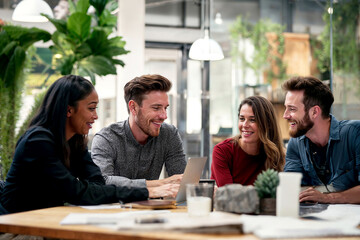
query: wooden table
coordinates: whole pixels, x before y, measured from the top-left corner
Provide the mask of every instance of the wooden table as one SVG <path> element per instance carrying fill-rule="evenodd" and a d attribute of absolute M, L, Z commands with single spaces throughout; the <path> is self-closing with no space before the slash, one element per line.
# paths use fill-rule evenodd
<path fill-rule="evenodd" d="M 198 240 L 209 239 L 238 239 L 251 240 L 258 239 L 252 235 L 231 234 L 223 234 L 219 235 L 213 234 L 202 234 L 171 232 L 145 232 L 123 231 L 118 231 L 103 227 L 92 225 L 60 225 L 60 221 L 70 213 L 115 213 L 121 211 L 127 211 L 122 209 L 112 209 L 90 210 L 79 207 L 61 206 L 63 207 L 57 207 L 24 212 L 0 216 L 0 232 L 39 236 L 52 238 L 71 239 L 95 239 L 93 240 L 110 239 L 152 240 L 163 239 L 189 239 Z M 184 211 L 184 209 L 172 209 L 175 211 Z"/>
<path fill-rule="evenodd" d="M 258 238 L 253 235 L 245 234 L 202 234 L 174 232 L 146 232 L 124 231 L 118 231 L 103 227 L 92 225 L 60 225 L 60 221 L 70 213 L 115 213 L 121 211 L 128 211 L 130 210 L 118 209 L 89 210 L 79 207 L 61 206 L 63 207 L 57 207 L 24 212 L 0 216 L 0 232 L 47 237 L 51 238 L 72 239 L 92 239 L 96 240 L 109 239 L 151 240 L 166 239 L 170 240 L 177 239 L 185 240 L 189 239 L 196 240 L 227 239 L 258 240 Z M 358 237 L 347 237 L 346 240 L 352 240 L 359 239 Z M 334 239 L 340 239 L 338 238 L 318 238 L 319 240 Z M 185 208 L 172 210 L 173 211 L 185 211 Z M 309 240 L 310 238 L 305 239 Z"/>

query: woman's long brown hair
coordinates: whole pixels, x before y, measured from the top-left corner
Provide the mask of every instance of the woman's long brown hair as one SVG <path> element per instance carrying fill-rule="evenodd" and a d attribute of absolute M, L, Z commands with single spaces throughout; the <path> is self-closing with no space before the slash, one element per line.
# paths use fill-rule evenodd
<path fill-rule="evenodd" d="M 240 104 L 238 111 L 238 116 L 243 105 L 248 105 L 252 108 L 259 131 L 259 137 L 261 142 L 261 146 L 266 154 L 265 169 L 271 168 L 277 171 L 282 171 L 285 163 L 285 150 L 283 146 L 283 143 L 280 130 L 274 108 L 271 102 L 265 98 L 260 96 L 252 96 L 243 100 Z M 240 134 L 232 138 L 235 144 L 239 144 L 239 140 L 242 138 Z"/>

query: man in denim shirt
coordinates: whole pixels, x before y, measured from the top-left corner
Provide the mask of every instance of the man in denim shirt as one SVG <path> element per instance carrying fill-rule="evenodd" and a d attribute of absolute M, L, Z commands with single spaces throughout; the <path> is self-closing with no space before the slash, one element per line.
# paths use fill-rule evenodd
<path fill-rule="evenodd" d="M 312 186 L 301 192 L 299 197 L 300 202 L 309 201 L 324 203 L 360 203 L 360 121 L 337 121 L 330 111 L 334 98 L 329 87 L 314 77 L 294 77 L 283 83 L 283 89 L 287 92 L 285 102 L 285 111 L 283 117 L 289 121 L 289 131 L 291 138 L 288 144 L 284 171 L 289 172 L 300 172 L 303 174 L 302 185 L 307 186 Z M 326 191 L 323 193 L 315 189 L 314 186 L 325 186 Z"/>

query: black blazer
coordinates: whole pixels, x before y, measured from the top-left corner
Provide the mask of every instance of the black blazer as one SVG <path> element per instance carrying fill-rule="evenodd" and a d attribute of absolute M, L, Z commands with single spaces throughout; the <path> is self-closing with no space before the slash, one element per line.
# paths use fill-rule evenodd
<path fill-rule="evenodd" d="M 76 205 L 92 205 L 117 202 L 120 200 L 124 202 L 128 202 L 138 200 L 143 200 L 148 198 L 148 190 L 144 188 L 117 187 L 114 185 L 106 185 L 99 168 L 92 160 L 90 155 L 87 149 L 80 152 L 71 151 L 70 162 L 70 169 L 66 168 L 56 147 L 54 136 L 50 130 L 42 127 L 35 127 L 29 129 L 19 140 L 17 144 L 12 164 L 7 176 L 6 183 L 0 198 L 0 212 L 3 214 L 57 206 L 64 205 L 64 203 L 68 203 Z"/>

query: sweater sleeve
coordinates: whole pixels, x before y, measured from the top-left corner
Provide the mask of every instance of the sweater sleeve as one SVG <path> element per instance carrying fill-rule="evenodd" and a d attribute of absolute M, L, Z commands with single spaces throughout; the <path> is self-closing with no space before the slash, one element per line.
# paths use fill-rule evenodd
<path fill-rule="evenodd" d="M 170 137 L 168 144 L 167 142 L 166 144 L 168 148 L 168 152 L 165 157 L 165 164 L 166 170 L 169 176 L 171 176 L 175 174 L 182 174 L 184 171 L 186 166 L 185 155 L 180 134 L 179 134 L 177 129 L 175 129 L 172 133 Z"/>
<path fill-rule="evenodd" d="M 64 165 L 59 157 L 56 153 L 55 145 L 53 141 L 36 140 L 29 142 L 29 143 L 26 149 L 38 153 L 36 157 L 41 160 L 40 164 L 42 165 L 41 172 L 44 176 L 45 180 L 49 180 L 53 185 L 60 192 L 63 197 L 63 200 L 72 204 L 84 204 L 89 205 L 116 202 L 120 200 L 126 202 L 143 199 L 147 199 L 148 195 L 147 189 L 139 188 L 117 187 L 113 185 L 104 185 L 99 178 L 99 172 L 96 166 L 91 164 L 91 160 L 88 155 L 85 154 L 84 167 L 86 168 L 87 173 L 87 177 L 83 176 L 75 177 L 71 173 Z"/>
<path fill-rule="evenodd" d="M 121 176 L 115 175 L 115 162 L 117 158 L 116 154 L 116 150 L 113 148 L 111 143 L 102 135 L 96 134 L 94 137 L 92 142 L 91 153 L 92 158 L 96 165 L 100 168 L 101 172 L 104 177 L 106 184 L 110 185 L 112 184 L 117 186 L 130 187 L 135 187 L 146 188 L 146 179 L 131 179 Z"/>
<path fill-rule="evenodd" d="M 229 163 L 233 160 L 232 151 L 226 144 L 220 143 L 214 147 L 212 156 L 211 173 L 211 179 L 215 179 L 216 182 L 218 187 L 224 186 L 224 185 L 233 183 L 233 179 L 230 168 Z"/>

